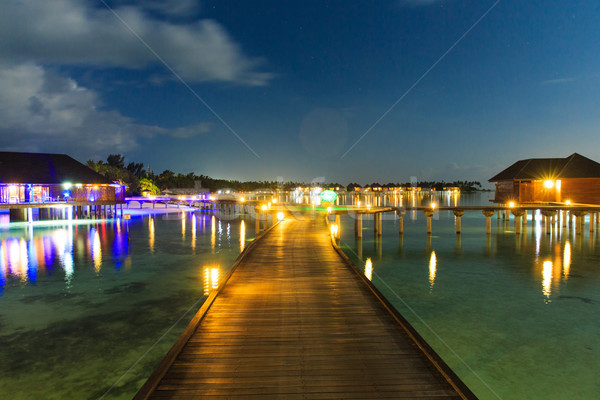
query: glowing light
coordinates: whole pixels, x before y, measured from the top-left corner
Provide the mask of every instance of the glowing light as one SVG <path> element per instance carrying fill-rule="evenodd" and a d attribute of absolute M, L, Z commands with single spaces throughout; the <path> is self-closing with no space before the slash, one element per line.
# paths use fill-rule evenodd
<path fill-rule="evenodd" d="M 430 289 L 433 288 L 435 281 L 437 269 L 437 258 L 435 252 L 436 251 L 432 251 L 430 258 L 429 265 L 429 275 Z"/>
<path fill-rule="evenodd" d="M 271 206 L 271 202 L 270 201 L 267 205 L 267 206 L 270 210 Z"/>
<path fill-rule="evenodd" d="M 372 263 L 371 258 L 367 258 L 365 265 L 365 276 L 371 281 L 372 279 L 373 267 Z"/>
<path fill-rule="evenodd" d="M 212 290 L 218 289 L 219 284 L 220 272 L 219 267 L 204 267 L 204 294 L 208 296 Z"/>
<path fill-rule="evenodd" d="M 210 196 L 209 197 L 210 202 L 211 201 L 215 201 L 216 199 L 216 197 L 212 195 Z"/>
<path fill-rule="evenodd" d="M 513 208 L 515 207 L 515 203 L 514 201 L 510 201 L 508 204 L 509 208 Z"/>
<path fill-rule="evenodd" d="M 371 209 L 371 205 L 369 203 L 367 206 L 367 210 L 370 210 Z"/>
<path fill-rule="evenodd" d="M 284 219 L 284 213 L 282 212 L 278 212 L 277 214 L 277 218 L 280 222 L 281 221 Z"/>
<path fill-rule="evenodd" d="M 568 206 L 570 206 L 572 204 L 570 200 L 566 200 L 565 204 Z"/>
<path fill-rule="evenodd" d="M 266 211 L 267 209 L 267 205 L 263 204 L 261 207 L 262 211 Z"/>
<path fill-rule="evenodd" d="M 330 214 L 331 214 L 332 210 L 332 208 L 331 207 L 327 207 L 327 213 Z"/>
<path fill-rule="evenodd" d="M 64 182 L 63 184 L 63 188 L 67 190 L 71 188 L 72 187 L 72 183 L 68 182 Z"/>
<path fill-rule="evenodd" d="M 568 278 L 570 273 L 571 257 L 571 246 L 569 241 L 568 240 L 565 244 L 564 252 L 563 257 L 563 274 L 566 280 Z"/>
<path fill-rule="evenodd" d="M 549 189 L 553 188 L 555 184 L 556 183 L 552 180 L 548 180 L 544 181 L 544 186 Z"/>
<path fill-rule="evenodd" d="M 552 261 L 544 261 L 542 274 L 543 280 L 542 284 L 543 286 L 543 293 L 546 297 L 550 297 L 551 291 L 552 277 L 552 273 L 553 265 Z"/>
<path fill-rule="evenodd" d="M 357 200 L 357 206 L 360 206 L 361 204 L 360 200 Z"/>
<path fill-rule="evenodd" d="M 327 202 L 333 202 L 337 199 L 337 195 L 334 191 L 328 190 L 326 190 L 322 192 L 321 191 L 320 196 L 321 200 Z"/>
<path fill-rule="evenodd" d="M 240 199 L 240 202 L 245 202 L 245 198 L 244 197 L 240 197 L 239 201 Z"/>
<path fill-rule="evenodd" d="M 273 198 L 272 201 L 273 204 L 276 204 L 277 203 L 277 199 L 275 198 Z"/>
<path fill-rule="evenodd" d="M 154 220 L 151 216 L 149 219 L 149 243 L 150 251 L 153 252 L 154 252 L 155 235 L 155 229 Z"/>
<path fill-rule="evenodd" d="M 332 224 L 330 227 L 330 232 L 332 237 L 337 237 L 338 230 L 339 228 L 337 224 Z"/>
<path fill-rule="evenodd" d="M 211 249 L 213 250 L 215 249 L 216 241 L 216 219 L 214 215 L 211 218 Z"/>
<path fill-rule="evenodd" d="M 431 208 L 434 209 L 436 208 L 436 203 L 431 203 Z"/>
<path fill-rule="evenodd" d="M 240 252 L 244 250 L 245 246 L 245 223 L 242 219 L 240 226 Z"/>

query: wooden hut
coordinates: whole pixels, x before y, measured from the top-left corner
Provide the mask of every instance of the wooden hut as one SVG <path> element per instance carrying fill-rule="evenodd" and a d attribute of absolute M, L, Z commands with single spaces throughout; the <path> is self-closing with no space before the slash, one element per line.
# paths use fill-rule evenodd
<path fill-rule="evenodd" d="M 558 202 L 563 203 L 568 201 L 581 204 L 600 204 L 600 164 L 579 154 L 575 153 L 565 158 L 551 158 L 527 159 L 518 161 L 490 179 L 489 182 L 496 182 L 494 203 L 506 203 L 513 201 L 520 203 L 537 203 L 542 202 L 547 203 Z"/>
<path fill-rule="evenodd" d="M 63 154 L 30 153 L 12 152 L 0 152 L 0 204 L 42 203 L 56 201 L 67 201 L 109 204 L 123 203 L 125 193 L 124 186 L 113 182 L 67 155 Z"/>

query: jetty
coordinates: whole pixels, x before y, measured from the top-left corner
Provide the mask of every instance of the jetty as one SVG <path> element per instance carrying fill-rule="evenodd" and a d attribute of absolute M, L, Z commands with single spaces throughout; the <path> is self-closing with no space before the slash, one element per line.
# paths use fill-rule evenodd
<path fill-rule="evenodd" d="M 277 223 L 248 246 L 236 261 L 218 289 L 210 295 L 183 333 L 138 393 L 134 399 L 192 398 L 247 399 L 306 399 L 363 398 L 414 399 L 425 398 L 448 399 L 476 399 L 474 395 L 396 310 L 383 297 L 367 279 L 337 248 L 331 238 L 323 212 L 313 216 L 288 218 Z"/>

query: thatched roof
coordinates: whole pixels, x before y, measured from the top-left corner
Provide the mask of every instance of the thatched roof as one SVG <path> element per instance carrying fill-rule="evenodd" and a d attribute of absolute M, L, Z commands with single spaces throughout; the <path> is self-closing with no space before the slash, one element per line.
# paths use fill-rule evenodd
<path fill-rule="evenodd" d="M 65 182 L 87 184 L 109 184 L 113 182 L 91 169 L 65 154 L 30 153 L 12 152 L 0 152 L 0 183 L 5 184 L 11 183 L 54 184 L 61 184 Z"/>
<path fill-rule="evenodd" d="M 564 158 L 551 158 L 529 159 L 518 161 L 490 179 L 489 182 L 494 182 L 506 180 L 538 180 L 555 179 L 590 178 L 600 178 L 600 164 L 577 153 L 573 153 L 571 156 Z"/>

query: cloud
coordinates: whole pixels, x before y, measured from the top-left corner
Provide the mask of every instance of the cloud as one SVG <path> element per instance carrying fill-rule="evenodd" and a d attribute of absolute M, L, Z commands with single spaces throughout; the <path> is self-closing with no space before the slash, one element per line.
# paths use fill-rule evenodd
<path fill-rule="evenodd" d="M 97 93 L 79 85 L 72 79 L 63 77 L 38 65 L 30 63 L 16 66 L 0 67 L 0 147 L 6 150 L 42 152 L 66 152 L 76 154 L 100 154 L 117 151 L 122 152 L 135 149 L 140 138 L 148 138 L 160 135 L 167 135 L 178 138 L 187 138 L 210 131 L 211 124 L 205 123 L 187 127 L 172 129 L 140 124 L 116 111 L 105 111 Z"/>
<path fill-rule="evenodd" d="M 576 78 L 556 78 L 558 79 L 554 79 L 546 80 L 541 82 L 541 85 L 550 85 L 563 84 L 573 82 L 577 80 Z"/>
<path fill-rule="evenodd" d="M 220 24 L 213 20 L 205 19 L 183 24 L 150 16 L 147 9 L 178 16 L 193 11 L 196 2 L 184 1 L 178 9 L 172 0 L 162 4 L 157 1 L 147 2 L 145 7 L 123 4 L 113 10 L 134 31 L 136 36 L 108 8 L 94 8 L 85 0 L 56 0 L 50 1 L 28 0 L 4 0 L 0 16 L 0 60 L 9 60 L 18 64 L 30 62 L 49 65 L 79 65 L 99 67 L 120 67 L 130 69 L 143 69 L 162 64 L 153 52 L 157 54 L 183 78 L 191 82 L 217 81 L 248 85 L 265 85 L 272 77 L 271 73 L 260 71 L 262 60 L 245 56 L 240 47 Z M 143 39 L 153 51 L 145 47 L 136 35 Z"/>

